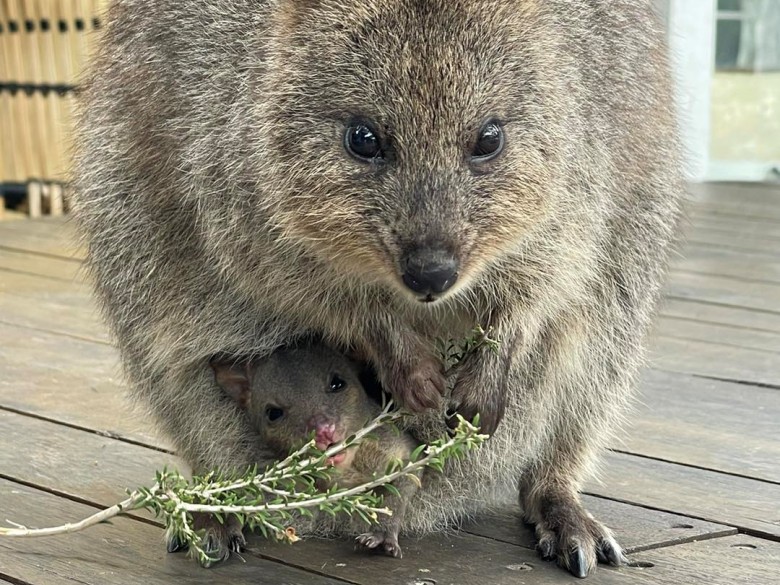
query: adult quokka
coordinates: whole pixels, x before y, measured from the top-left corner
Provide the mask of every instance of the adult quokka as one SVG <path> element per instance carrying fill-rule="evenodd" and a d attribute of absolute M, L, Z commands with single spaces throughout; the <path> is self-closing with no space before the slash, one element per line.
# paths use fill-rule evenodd
<path fill-rule="evenodd" d="M 264 356 L 298 336 L 315 335 L 369 359 L 386 389 L 414 411 L 436 406 L 444 382 L 433 344 L 435 338 L 461 338 L 475 325 L 492 326 L 501 343 L 499 352 L 482 351 L 463 365 L 453 393 L 462 415 L 477 414 L 493 437 L 477 454 L 447 470 L 447 482 L 432 475 L 410 504 L 401 529 L 421 533 L 444 527 L 514 493 L 539 536 L 541 553 L 583 577 L 601 560 L 619 564 L 623 555 L 607 530 L 584 511 L 577 492 L 631 395 L 677 222 L 682 191 L 662 30 L 646 0 L 124 0 L 111 6 L 100 53 L 84 89 L 74 205 L 98 296 L 118 343 L 133 396 L 146 406 L 194 468 L 239 469 L 271 457 L 233 401 L 225 399 L 208 365 L 212 355 Z M 418 439 L 437 426 L 422 416 Z"/>

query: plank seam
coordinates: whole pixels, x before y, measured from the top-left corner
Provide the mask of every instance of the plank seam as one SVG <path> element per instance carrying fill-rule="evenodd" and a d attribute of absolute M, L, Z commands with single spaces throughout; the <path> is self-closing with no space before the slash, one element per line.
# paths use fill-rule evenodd
<path fill-rule="evenodd" d="M 718 302 L 705 299 L 693 296 L 689 297 L 672 294 L 666 296 L 663 298 L 684 302 L 694 302 L 702 304 L 746 311 L 756 313 L 769 314 L 775 316 L 780 316 L 780 311 L 759 308 Z"/>
<path fill-rule="evenodd" d="M 14 247 L 0 244 L 0 250 L 15 252 L 20 252 L 52 259 L 64 260 L 80 264 L 83 264 L 83 260 L 77 257 L 60 255 L 23 248 Z"/>
<path fill-rule="evenodd" d="M 775 330 L 731 324 L 732 323 L 721 323 L 713 321 L 664 313 L 663 306 L 659 317 L 666 319 L 672 319 L 678 321 L 682 321 L 714 326 L 739 330 L 750 331 L 770 334 L 779 338 L 780 338 L 780 332 Z"/>
<path fill-rule="evenodd" d="M 40 278 L 52 281 L 62 282 L 70 284 L 77 282 L 73 279 L 69 279 L 53 276 L 17 269 L 5 267 L 0 267 L 0 271 L 8 273 L 16 274 L 38 278 Z"/>
<path fill-rule="evenodd" d="M 661 333 L 657 333 L 654 337 L 656 339 L 674 339 L 718 346 L 765 353 L 772 355 L 778 355 L 780 352 L 775 350 L 753 347 L 748 347 L 741 345 L 726 343 L 715 341 L 706 340 L 698 338 L 672 335 Z"/>
<path fill-rule="evenodd" d="M 777 287 L 780 288 L 780 281 L 759 279 L 747 277 L 735 276 L 732 274 L 725 274 L 693 270 L 685 268 L 673 268 L 669 271 L 671 275 L 678 273 L 681 274 L 686 274 L 731 280 L 741 283 L 751 283 Z M 671 280 L 673 281 L 673 276 Z"/>
<path fill-rule="evenodd" d="M 0 572 L 0 578 L 4 583 L 8 583 L 12 585 L 35 585 L 27 581 L 23 581 L 3 572 Z"/>
<path fill-rule="evenodd" d="M 0 319 L 0 325 L 8 326 L 26 330 L 35 331 L 48 334 L 77 340 L 82 342 L 99 344 L 105 346 L 114 347 L 113 343 L 95 338 L 83 336 L 62 331 L 58 331 L 29 325 L 11 322 Z"/>
<path fill-rule="evenodd" d="M 673 542 L 652 544 L 648 545 L 640 545 L 624 548 L 623 552 L 628 555 L 655 550 L 670 548 L 676 546 L 720 538 L 732 536 L 739 534 L 739 530 L 735 527 L 726 525 L 718 522 L 709 522 L 723 528 L 722 531 L 703 534 L 699 534 L 688 537 L 682 538 Z M 527 550 L 536 550 L 536 546 L 529 547 L 492 536 L 477 533 L 467 530 L 461 531 L 472 536 L 487 539 Z M 688 515 L 675 513 L 674 515 L 684 518 L 697 519 Z M 604 500 L 608 500 L 615 501 L 608 498 L 592 494 L 587 495 Z M 644 508 L 643 506 L 627 502 L 620 502 L 633 507 Z M 620 534 L 616 533 L 618 541 Z"/>
<path fill-rule="evenodd" d="M 713 519 L 702 516 L 660 507 L 654 506 L 620 498 L 612 497 L 583 490 L 582 494 L 622 503 L 654 511 L 663 512 L 706 522 L 717 524 L 735 529 L 738 534 L 743 534 L 765 540 L 780 542 L 780 535 L 773 534 L 754 529 L 742 527 L 740 525 Z"/>
<path fill-rule="evenodd" d="M 142 447 L 169 455 L 176 456 L 176 453 L 168 449 L 127 437 L 109 430 L 99 429 L 95 429 L 56 419 L 35 413 L 0 404 L 0 411 L 3 411 L 58 425 L 132 445 Z"/>
<path fill-rule="evenodd" d="M 65 492 L 52 488 L 44 487 L 28 481 L 8 475 L 4 473 L 0 472 L 0 479 L 23 486 L 61 498 L 99 510 L 104 510 L 109 507 L 94 502 L 76 495 Z M 120 515 L 155 527 L 164 528 L 163 524 L 158 521 L 136 515 L 132 513 L 125 513 Z"/>
<path fill-rule="evenodd" d="M 613 448 L 606 449 L 611 452 L 639 458 L 661 462 L 668 464 L 715 473 L 728 476 L 734 477 L 780 486 L 780 481 L 778 481 L 755 477 L 735 472 L 726 471 L 693 464 L 685 463 L 664 458 L 630 451 Z"/>
<path fill-rule="evenodd" d="M 708 380 L 727 382 L 729 382 L 741 385 L 758 387 L 767 389 L 780 390 L 780 384 L 750 381 L 701 374 L 691 373 L 690 376 Z M 671 371 L 668 373 L 677 373 Z"/>

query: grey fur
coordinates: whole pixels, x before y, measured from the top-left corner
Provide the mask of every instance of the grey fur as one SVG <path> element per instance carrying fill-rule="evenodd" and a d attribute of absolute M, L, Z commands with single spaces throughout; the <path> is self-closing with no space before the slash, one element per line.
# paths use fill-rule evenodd
<path fill-rule="evenodd" d="M 547 509 L 569 509 L 577 527 L 585 521 L 576 493 L 629 401 L 677 223 L 682 190 L 664 43 L 649 0 L 121 0 L 112 5 L 104 42 L 83 98 L 75 206 L 99 300 L 117 339 L 132 391 L 195 467 L 239 468 L 268 457 L 235 406 L 222 400 L 207 364 L 213 354 L 266 356 L 280 345 L 310 332 L 360 352 L 374 363 L 385 386 L 406 401 L 430 400 L 442 383 L 431 345 L 435 337 L 461 338 L 474 324 L 493 325 L 502 342 L 500 355 L 484 353 L 469 361 L 454 390 L 465 415 L 480 411 L 495 435 L 479 453 L 427 483 L 407 512 L 405 530 L 425 533 L 459 521 L 521 489 L 521 506 L 542 535 L 556 534 L 563 549 L 571 544 L 570 532 L 547 522 Z M 418 303 L 400 283 L 398 261 L 406 246 L 443 241 L 460 259 L 462 274 L 453 290 L 433 304 Z M 379 167 L 351 160 L 341 145 L 345 125 L 355 114 L 375 119 L 391 145 L 392 158 Z M 503 155 L 477 170 L 467 159 L 480 123 L 491 116 L 503 121 L 507 140 Z M 583 528 L 587 571 L 595 564 L 598 536 Z M 443 428 L 438 418 L 430 417 L 435 433 Z"/>

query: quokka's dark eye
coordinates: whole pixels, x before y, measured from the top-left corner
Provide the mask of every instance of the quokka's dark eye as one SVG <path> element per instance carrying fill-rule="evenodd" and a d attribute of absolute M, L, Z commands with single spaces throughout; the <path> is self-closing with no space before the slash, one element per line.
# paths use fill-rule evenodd
<path fill-rule="evenodd" d="M 339 392 L 343 390 L 347 387 L 347 382 L 338 375 L 334 374 L 331 379 L 329 389 L 329 391 L 334 393 Z"/>
<path fill-rule="evenodd" d="M 349 126 L 345 132 L 344 145 L 347 152 L 357 159 L 363 162 L 372 162 L 384 158 L 379 137 L 371 127 L 364 123 L 356 123 Z"/>
<path fill-rule="evenodd" d="M 472 162 L 479 163 L 485 162 L 494 158 L 501 153 L 504 147 L 505 141 L 503 129 L 497 121 L 490 121 L 483 126 L 479 132 L 475 146 L 472 155 Z"/>
<path fill-rule="evenodd" d="M 265 412 L 267 418 L 270 422 L 274 422 L 280 420 L 284 415 L 283 409 L 276 407 L 270 406 L 267 407 Z"/>

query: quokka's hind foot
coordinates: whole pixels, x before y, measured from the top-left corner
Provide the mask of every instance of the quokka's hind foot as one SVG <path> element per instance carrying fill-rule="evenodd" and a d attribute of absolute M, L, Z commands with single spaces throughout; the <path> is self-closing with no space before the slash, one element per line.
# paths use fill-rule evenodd
<path fill-rule="evenodd" d="M 537 549 L 544 560 L 556 560 L 560 566 L 579 578 L 587 577 L 596 567 L 599 562 L 619 567 L 627 562 L 621 548 L 607 528 L 593 518 L 584 508 L 577 498 L 566 496 L 558 498 L 547 496 L 539 499 L 536 509 L 526 513 L 526 519 L 534 525 L 537 538 Z"/>

